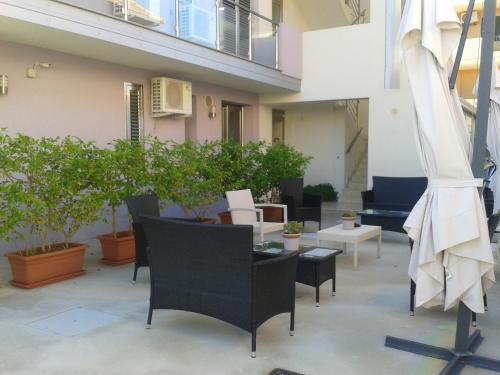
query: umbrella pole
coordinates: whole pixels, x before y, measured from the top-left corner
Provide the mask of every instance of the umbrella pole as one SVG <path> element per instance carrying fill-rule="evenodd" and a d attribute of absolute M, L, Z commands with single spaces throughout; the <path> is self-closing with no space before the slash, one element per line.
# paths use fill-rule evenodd
<path fill-rule="evenodd" d="M 500 361 L 474 355 L 483 340 L 478 329 L 470 336 L 471 310 L 461 301 L 458 310 L 455 343 L 454 349 L 448 349 L 388 336 L 386 338 L 385 346 L 400 350 L 447 361 L 448 363 L 439 374 L 443 375 L 459 374 L 467 365 L 493 371 L 500 372 Z M 483 39 L 481 57 L 476 126 L 475 130 L 472 168 L 475 178 L 482 178 L 486 151 L 486 140 L 490 99 L 492 62 L 495 28 L 496 0 L 485 0 L 482 34 Z M 468 29 L 470 18 L 475 0 L 470 0 L 466 22 L 463 28 Z M 450 89 L 455 86 L 456 75 L 460 62 L 457 61 L 450 82 Z M 457 59 L 460 59 L 465 40 L 461 40 Z M 466 39 L 467 29 L 462 34 L 462 39 Z"/>

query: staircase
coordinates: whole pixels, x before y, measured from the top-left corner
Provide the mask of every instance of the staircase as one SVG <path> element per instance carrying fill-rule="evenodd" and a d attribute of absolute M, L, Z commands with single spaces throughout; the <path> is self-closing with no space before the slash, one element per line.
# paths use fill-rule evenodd
<path fill-rule="evenodd" d="M 346 186 L 339 195 L 339 199 L 337 205 L 337 210 L 347 211 L 348 210 L 358 211 L 362 209 L 362 205 L 361 192 L 367 190 L 367 151 L 365 151 L 359 161 Z"/>

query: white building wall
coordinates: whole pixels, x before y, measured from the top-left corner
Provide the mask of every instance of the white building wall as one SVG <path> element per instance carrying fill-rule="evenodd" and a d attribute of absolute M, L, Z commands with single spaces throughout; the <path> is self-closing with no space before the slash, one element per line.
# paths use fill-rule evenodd
<path fill-rule="evenodd" d="M 406 79 L 402 79 L 401 89 L 389 90 L 384 89 L 385 49 L 385 7 L 383 3 L 371 1 L 371 22 L 367 24 L 313 31 L 303 33 L 303 72 L 302 91 L 296 94 L 282 95 L 261 95 L 261 103 L 268 105 L 275 103 L 298 103 L 357 98 L 366 98 L 370 99 L 369 112 L 369 144 L 368 163 L 369 185 L 373 175 L 397 176 L 419 176 L 423 174 L 416 150 L 413 132 L 414 112 Z"/>
<path fill-rule="evenodd" d="M 344 178 L 345 120 L 345 110 L 341 108 L 335 108 L 331 105 L 311 105 L 293 109 L 287 109 L 285 117 L 285 134 L 286 142 L 305 154 L 314 157 L 304 177 L 306 184 L 330 183 L 339 191 L 343 188 Z"/>

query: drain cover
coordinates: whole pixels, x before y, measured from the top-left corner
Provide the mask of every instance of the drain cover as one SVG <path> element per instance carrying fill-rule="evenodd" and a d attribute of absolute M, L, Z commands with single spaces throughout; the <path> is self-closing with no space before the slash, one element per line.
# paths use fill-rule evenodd
<path fill-rule="evenodd" d="M 70 337 L 85 334 L 94 330 L 100 328 L 110 325 L 120 319 L 117 316 L 89 309 L 81 308 L 76 308 L 74 309 L 68 310 L 49 317 L 32 322 L 27 324 L 27 326 L 43 331 L 61 336 Z"/>

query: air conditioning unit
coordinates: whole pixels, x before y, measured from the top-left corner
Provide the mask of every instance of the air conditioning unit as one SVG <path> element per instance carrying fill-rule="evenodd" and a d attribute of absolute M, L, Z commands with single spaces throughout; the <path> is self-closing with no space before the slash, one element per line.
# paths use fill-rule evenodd
<path fill-rule="evenodd" d="M 478 24 L 479 20 L 478 16 L 478 12 L 477 11 L 473 11 L 472 13 L 471 20 L 471 25 L 475 25 Z M 466 12 L 462 14 L 461 19 L 462 23 L 466 22 L 465 21 L 465 18 L 467 14 Z"/>
<path fill-rule="evenodd" d="M 112 0 L 113 8 L 113 16 L 124 19 L 126 18 L 127 20 L 144 26 L 151 27 L 155 27 L 164 24 L 164 20 L 160 15 L 159 7 L 156 12 L 142 5 L 135 0 L 128 0 L 128 7 L 126 12 L 123 0 Z"/>
<path fill-rule="evenodd" d="M 181 3 L 180 10 L 180 37 L 198 43 L 212 46 L 215 42 L 215 14 L 214 9 L 208 9 L 205 7 L 197 4 L 196 0 L 195 0 L 190 3 Z"/>
<path fill-rule="evenodd" d="M 187 117 L 192 115 L 192 86 L 190 82 L 181 81 L 164 77 L 154 77 L 151 84 L 152 96 L 151 94 L 152 112 L 152 116 L 157 117 L 177 115 L 178 116 Z"/>

